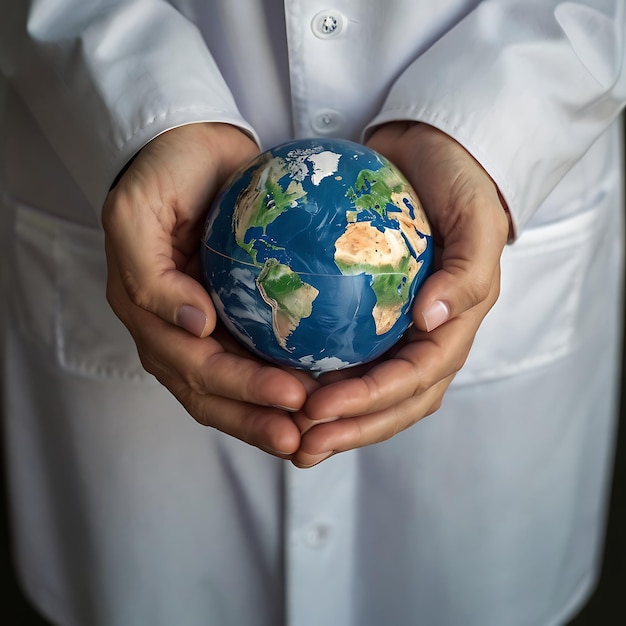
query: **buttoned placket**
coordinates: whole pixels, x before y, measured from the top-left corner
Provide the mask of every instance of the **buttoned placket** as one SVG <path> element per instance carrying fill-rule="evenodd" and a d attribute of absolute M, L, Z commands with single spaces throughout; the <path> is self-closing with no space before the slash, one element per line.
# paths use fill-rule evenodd
<path fill-rule="evenodd" d="M 289 626 L 318 626 L 322 624 L 352 625 L 354 569 L 355 558 L 354 537 L 357 452 L 338 454 L 313 468 L 302 470 L 289 465 L 285 470 L 284 540 L 285 544 L 286 622 Z M 285 3 L 294 131 L 296 137 L 325 136 L 346 136 L 347 117 L 344 112 L 350 103 L 345 101 L 345 87 L 340 73 L 332 73 L 334 59 L 346 42 L 344 38 L 349 29 L 349 19 L 339 11 L 324 8 L 317 3 L 291 1 Z"/>
<path fill-rule="evenodd" d="M 287 625 L 292 626 L 318 626 L 322 624 L 351 624 L 353 607 L 351 591 L 354 579 L 355 547 L 356 471 L 357 453 L 351 452 L 337 455 L 315 467 L 303 470 L 289 465 L 285 477 L 285 549 L 286 605 Z"/>
<path fill-rule="evenodd" d="M 341 73 L 333 73 L 333 58 L 341 53 L 341 47 L 345 45 L 350 23 L 348 17 L 338 10 L 326 8 L 318 12 L 307 3 L 290 2 L 286 4 L 286 23 L 289 48 L 289 54 L 294 132 L 297 137 L 321 136 L 349 136 L 349 119 L 338 105 L 346 97 Z"/>

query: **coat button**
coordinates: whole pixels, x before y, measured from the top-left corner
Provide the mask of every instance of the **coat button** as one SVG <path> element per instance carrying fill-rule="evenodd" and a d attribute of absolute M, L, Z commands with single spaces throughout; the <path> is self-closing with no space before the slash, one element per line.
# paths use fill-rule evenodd
<path fill-rule="evenodd" d="M 345 25 L 345 19 L 339 12 L 323 11 L 314 16 L 311 23 L 312 32 L 319 38 L 324 39 L 335 37 L 341 33 Z"/>
<path fill-rule="evenodd" d="M 324 109 L 319 111 L 313 116 L 312 123 L 312 127 L 315 132 L 320 135 L 329 135 L 337 133 L 343 125 L 344 120 L 343 115 L 334 110 Z"/>
<path fill-rule="evenodd" d="M 319 523 L 310 527 L 305 534 L 304 538 L 305 542 L 310 548 L 315 549 L 321 548 L 329 541 L 331 533 L 331 526 L 326 523 Z"/>

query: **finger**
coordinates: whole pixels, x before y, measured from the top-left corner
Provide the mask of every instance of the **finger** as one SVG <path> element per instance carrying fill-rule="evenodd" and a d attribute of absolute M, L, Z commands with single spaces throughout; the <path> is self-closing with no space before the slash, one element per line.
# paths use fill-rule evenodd
<path fill-rule="evenodd" d="M 406 346 L 395 358 L 381 363 L 362 376 L 351 378 L 322 387 L 311 395 L 305 406 L 304 413 L 312 424 L 365 414 L 378 412 L 391 407 L 409 398 L 423 393 L 439 380 L 451 373 L 447 357 L 441 351 L 440 335 L 450 335 L 452 328 L 462 320 L 458 318 L 443 328 L 436 331 L 426 339 Z"/>
<path fill-rule="evenodd" d="M 170 380 L 169 384 L 170 390 L 191 416 L 202 425 L 211 427 L 280 458 L 289 458 L 299 447 L 301 440 L 299 431 L 288 412 L 273 408 L 269 408 L 237 401 L 212 394 L 205 395 L 196 393 L 183 382 Z"/>
<path fill-rule="evenodd" d="M 308 396 L 319 388 L 320 384 L 317 379 L 313 377 L 309 371 L 296 369 L 281 365 L 271 364 L 257 356 L 253 354 L 238 341 L 227 331 L 222 323 L 218 321 L 216 328 L 211 336 L 216 339 L 225 351 L 249 359 L 253 359 L 264 364 L 279 368 L 295 378 L 301 383 Z"/>
<path fill-rule="evenodd" d="M 459 219 L 460 223 L 446 238 L 441 256 L 441 267 L 430 276 L 419 291 L 413 306 L 413 321 L 420 330 L 430 331 L 456 316 L 478 305 L 490 297 L 498 298 L 500 277 L 500 259 L 504 242 L 503 229 L 494 229 L 490 221 L 485 219 L 485 211 L 480 208 L 467 209 Z M 498 205 L 495 210 L 503 211 Z"/>
<path fill-rule="evenodd" d="M 224 351 L 222 346 L 212 337 L 200 339 L 192 336 L 154 316 L 142 322 L 140 329 L 136 331 L 136 339 L 143 348 L 145 368 L 158 377 L 163 373 L 181 380 L 184 385 L 200 395 L 218 395 L 235 400 L 258 405 L 279 407 L 291 411 L 300 410 L 306 399 L 306 388 L 296 377 L 285 371 L 252 358 L 247 358 Z M 145 317 L 151 316 L 146 312 Z"/>
<path fill-rule="evenodd" d="M 317 424 L 302 435 L 302 440 L 299 450 L 290 458 L 295 466 L 303 468 L 313 466 L 335 454 L 385 441 L 412 426 L 425 417 L 432 414 L 440 407 L 443 396 L 453 378 L 452 375 L 435 385 L 422 395 L 414 397 L 383 411 Z M 301 415 L 297 414 L 293 420 L 301 427 Z"/>

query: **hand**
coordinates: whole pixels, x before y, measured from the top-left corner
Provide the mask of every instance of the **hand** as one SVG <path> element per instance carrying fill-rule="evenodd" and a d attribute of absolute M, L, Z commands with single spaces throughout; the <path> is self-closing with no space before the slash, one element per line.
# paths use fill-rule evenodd
<path fill-rule="evenodd" d="M 219 329 L 212 301 L 198 279 L 198 247 L 205 216 L 212 198 L 231 173 L 258 153 L 257 144 L 233 126 L 207 123 L 187 125 L 162 134 L 142 149 L 106 200 L 102 215 L 108 267 L 107 297 L 112 308 L 133 336 L 143 367 L 169 389 L 196 420 L 279 456 L 287 456 L 298 448 L 300 441 L 299 431 L 287 410 L 301 409 L 312 381 L 306 376 L 271 367 L 250 355 Z"/>
<path fill-rule="evenodd" d="M 453 139 L 430 126 L 399 121 L 381 127 L 370 137 L 369 146 L 386 156 L 402 170 L 414 187 L 429 217 L 438 247 L 437 271 L 424 283 L 414 303 L 413 314 L 414 325 L 407 334 L 406 340 L 385 358 L 372 365 L 327 375 L 319 379 L 325 384 L 310 396 L 303 410 L 294 417 L 302 432 L 302 445 L 291 461 L 299 467 L 309 467 L 336 453 L 386 440 L 437 410 L 450 383 L 467 358 L 477 329 L 499 295 L 499 261 L 510 230 L 508 214 L 501 203 L 497 187 L 480 165 Z"/>

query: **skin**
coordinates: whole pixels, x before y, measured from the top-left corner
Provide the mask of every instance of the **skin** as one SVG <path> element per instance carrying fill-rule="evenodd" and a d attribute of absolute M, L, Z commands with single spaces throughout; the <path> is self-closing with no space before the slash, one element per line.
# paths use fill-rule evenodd
<path fill-rule="evenodd" d="M 108 269 L 107 294 L 110 305 L 132 335 L 144 368 L 158 379 L 199 423 L 213 427 L 301 467 L 311 467 L 336 453 L 386 440 L 437 410 L 449 384 L 466 359 L 477 329 L 499 294 L 499 260 L 511 228 L 494 183 L 478 163 L 453 139 L 427 125 L 395 121 L 376 130 L 367 143 L 399 166 L 416 189 L 429 216 L 440 250 L 439 269 L 424 283 L 413 308 L 414 325 L 403 344 L 373 365 L 327 375 L 315 381 L 305 373 L 271 366 L 243 350 L 219 325 L 211 299 L 198 281 L 197 243 L 210 201 L 230 174 L 259 152 L 255 143 L 241 131 L 229 125 L 204 123 L 183 126 L 162 134 L 141 150 L 108 197 L 102 211 Z"/>

